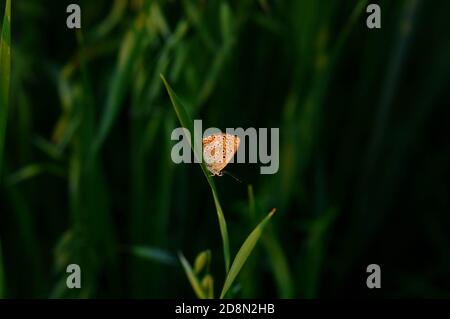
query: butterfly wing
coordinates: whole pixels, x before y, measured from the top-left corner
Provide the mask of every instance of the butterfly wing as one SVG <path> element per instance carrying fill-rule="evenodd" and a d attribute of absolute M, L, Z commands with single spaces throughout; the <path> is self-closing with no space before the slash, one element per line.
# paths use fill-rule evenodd
<path fill-rule="evenodd" d="M 224 166 L 220 169 L 222 169 L 230 162 L 237 151 L 240 143 L 240 140 L 238 136 L 228 134 L 224 134 L 223 145 L 224 143 Z"/>
<path fill-rule="evenodd" d="M 221 143 L 218 143 L 222 140 L 216 135 L 211 135 L 204 138 L 202 142 L 203 146 L 203 158 L 208 169 L 213 175 L 217 175 L 220 173 L 215 169 L 215 165 L 219 162 L 219 160 L 222 156 L 219 154 Z"/>
<path fill-rule="evenodd" d="M 230 162 L 234 155 L 236 153 L 240 143 L 239 137 L 229 134 L 215 134 L 204 138 L 202 142 L 203 142 L 203 157 L 205 161 L 207 167 L 213 175 L 221 175 L 221 172 L 226 165 Z"/>

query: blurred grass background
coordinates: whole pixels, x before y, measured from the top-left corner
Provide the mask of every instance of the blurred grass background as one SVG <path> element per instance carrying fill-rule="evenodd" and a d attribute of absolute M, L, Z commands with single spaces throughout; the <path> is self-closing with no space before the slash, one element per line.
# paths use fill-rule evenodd
<path fill-rule="evenodd" d="M 224 279 L 221 239 L 212 196 L 198 165 L 173 164 L 170 158 L 172 130 L 179 125 L 159 75 L 163 73 L 195 118 L 202 119 L 205 127 L 280 127 L 280 171 L 274 175 L 260 175 L 258 164 L 232 164 L 229 169 L 245 181 L 241 184 L 228 177 L 214 178 L 227 221 L 232 257 L 253 227 L 275 206 L 278 210 L 238 278 L 234 297 L 450 297 L 450 199 L 449 97 L 450 53 L 450 2 L 410 0 L 378 1 L 382 8 L 382 30 L 368 30 L 365 23 L 367 1 L 300 0 L 296 1 L 266 0 L 217 1 L 195 0 L 172 1 L 118 0 L 78 1 L 82 11 L 82 30 L 74 31 L 66 28 L 66 6 L 73 1 L 12 1 L 12 61 L 10 97 L 0 181 L 0 297 L 83 298 L 108 297 L 156 298 L 169 297 L 195 297 L 175 254 L 181 250 L 191 263 L 202 250 L 211 249 L 211 270 L 218 290 Z M 66 265 L 77 262 L 82 268 L 82 289 L 66 289 Z M 374 291 L 366 288 L 366 267 L 375 262 L 382 268 L 382 289 Z M 0 7 L 2 18 L 6 1 L 1 0 Z"/>

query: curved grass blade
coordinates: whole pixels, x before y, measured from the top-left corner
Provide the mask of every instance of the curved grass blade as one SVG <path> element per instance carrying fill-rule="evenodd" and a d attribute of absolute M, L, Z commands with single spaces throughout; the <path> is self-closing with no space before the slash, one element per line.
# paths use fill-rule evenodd
<path fill-rule="evenodd" d="M 33 178 L 42 174 L 48 173 L 48 174 L 59 177 L 64 178 L 66 177 L 66 173 L 64 169 L 60 166 L 49 163 L 34 163 L 26 166 L 13 173 L 5 178 L 5 186 L 10 187 L 18 184 Z"/>
<path fill-rule="evenodd" d="M 283 299 L 289 299 L 294 298 L 295 294 L 295 288 L 293 279 L 286 255 L 284 250 L 279 241 L 272 232 L 268 232 L 267 235 L 262 238 L 262 243 L 266 250 L 273 270 L 273 274 L 277 288 L 279 297 Z"/>
<path fill-rule="evenodd" d="M 295 295 L 292 277 L 288 262 L 286 256 L 280 243 L 273 232 L 267 232 L 266 236 L 262 237 L 262 242 L 269 256 L 269 258 L 273 271 L 278 290 L 279 296 L 284 299 L 290 299 Z M 252 184 L 248 186 L 249 208 L 249 212 L 251 220 L 254 220 L 256 216 L 256 202 Z"/>
<path fill-rule="evenodd" d="M 199 299 L 205 299 L 206 297 L 205 293 L 201 287 L 201 285 L 191 266 L 184 256 L 181 252 L 180 253 L 179 251 L 178 256 L 187 276 L 195 293 Z"/>
<path fill-rule="evenodd" d="M 226 278 L 220 297 L 220 299 L 224 298 L 229 289 L 245 263 L 250 254 L 254 248 L 260 237 L 265 226 L 270 219 L 273 215 L 277 209 L 272 209 L 270 213 L 261 221 L 247 238 L 236 255 L 230 270 Z"/>
<path fill-rule="evenodd" d="M 229 269 L 230 262 L 229 243 L 227 227 L 225 218 L 221 206 L 215 184 L 206 167 L 203 161 L 200 164 L 203 172 L 211 188 L 217 213 L 223 244 L 223 245 L 226 273 L 228 273 Z M 177 96 L 168 83 L 163 75 L 160 75 L 168 93 L 178 118 L 182 126 L 191 132 L 194 132 L 193 126 L 193 122 L 189 114 L 186 109 L 182 104 Z M 194 153 L 197 158 L 201 158 L 201 154 L 197 154 L 193 145 L 190 140 L 189 142 Z"/>
<path fill-rule="evenodd" d="M 121 46 L 116 67 L 110 87 L 103 115 L 93 145 L 94 154 L 98 153 L 118 116 L 120 112 L 130 80 L 134 64 L 138 56 L 142 51 L 145 33 L 145 24 L 146 14 L 144 13 L 138 16 L 132 29 L 126 34 Z"/>
<path fill-rule="evenodd" d="M 10 31 L 11 22 L 10 24 L 11 14 L 11 1 L 7 0 L 6 3 L 0 40 L 0 173 L 1 171 L 2 163 L 7 121 L 9 100 L 10 80 L 11 63 L 10 46 Z"/>
<path fill-rule="evenodd" d="M 130 253 L 136 256 L 143 258 L 163 264 L 173 266 L 176 262 L 176 258 L 169 252 L 165 250 L 159 248 L 146 246 L 134 246 L 130 248 Z"/>

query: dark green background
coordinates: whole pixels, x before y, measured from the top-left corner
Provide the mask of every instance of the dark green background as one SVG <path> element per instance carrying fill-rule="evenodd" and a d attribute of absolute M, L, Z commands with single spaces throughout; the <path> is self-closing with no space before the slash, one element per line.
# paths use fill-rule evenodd
<path fill-rule="evenodd" d="M 278 210 L 237 280 L 234 297 L 450 297 L 450 184 L 449 148 L 450 2 L 413 0 L 379 1 L 382 9 L 382 28 L 370 30 L 366 27 L 365 1 L 303 0 L 280 1 L 78 1 L 82 10 L 82 32 L 66 29 L 66 6 L 73 1 L 19 1 L 12 2 L 12 59 L 11 102 L 0 188 L 0 240 L 5 281 L 5 297 L 195 297 L 178 261 L 166 265 L 156 258 L 144 258 L 130 254 L 130 248 L 137 245 L 161 249 L 172 258 L 181 250 L 192 264 L 198 252 L 210 248 L 216 296 L 224 280 L 221 240 L 213 198 L 198 164 L 172 164 L 170 132 L 179 124 L 159 76 L 162 72 L 195 118 L 203 120 L 204 127 L 280 127 L 280 169 L 276 175 L 259 175 L 259 164 L 231 164 L 228 169 L 245 181 L 241 185 L 228 176 L 214 178 L 228 224 L 232 258 L 255 225 L 275 206 Z M 79 263 L 82 269 L 82 290 L 65 290 L 65 267 L 70 263 Z M 366 288 L 366 267 L 373 262 L 382 268 L 382 288 L 375 291 Z M 248 184 L 253 186 L 256 202 L 256 216 L 249 215 Z"/>

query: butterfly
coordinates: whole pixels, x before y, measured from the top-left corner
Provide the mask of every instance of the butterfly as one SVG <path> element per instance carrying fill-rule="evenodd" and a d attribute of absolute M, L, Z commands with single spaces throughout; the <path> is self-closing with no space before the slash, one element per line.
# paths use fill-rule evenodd
<path fill-rule="evenodd" d="M 238 136 L 229 134 L 222 133 L 220 134 L 213 134 L 206 137 L 202 139 L 203 151 L 203 158 L 205 162 L 207 168 L 213 175 L 221 176 L 223 175 L 222 171 L 225 167 L 230 161 L 239 148 L 240 140 Z"/>

